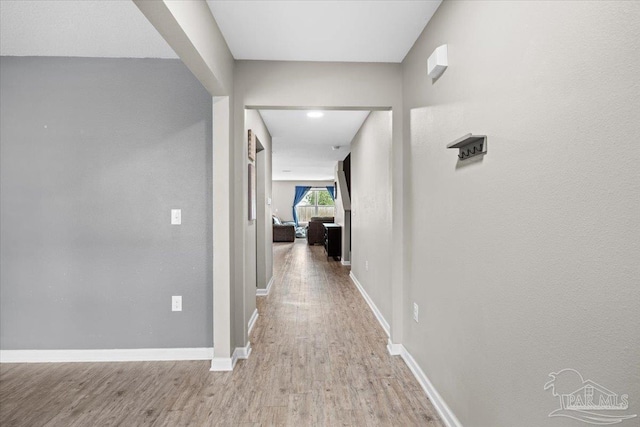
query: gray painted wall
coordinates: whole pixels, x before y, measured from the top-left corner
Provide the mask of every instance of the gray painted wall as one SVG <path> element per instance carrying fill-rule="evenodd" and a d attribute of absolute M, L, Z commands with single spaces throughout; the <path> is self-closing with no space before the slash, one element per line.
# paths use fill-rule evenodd
<path fill-rule="evenodd" d="M 244 282 L 243 295 L 239 296 L 245 303 L 242 311 L 235 313 L 236 323 L 242 322 L 240 327 L 235 330 L 236 340 L 241 340 L 248 335 L 248 321 L 256 309 L 256 288 L 265 288 L 273 273 L 272 244 L 271 207 L 267 205 L 267 197 L 271 197 L 271 137 L 264 123 L 258 110 L 247 109 L 245 113 L 245 135 L 248 135 L 248 129 L 254 132 L 264 150 L 258 153 L 254 162 L 256 177 L 256 220 L 248 222 L 248 207 L 244 214 L 246 229 L 244 234 L 246 251 L 246 258 L 244 262 Z M 246 156 L 246 166 L 251 162 Z"/>
<path fill-rule="evenodd" d="M 388 323 L 391 318 L 391 307 L 393 281 L 391 277 L 391 264 L 392 238 L 391 173 L 392 115 L 390 111 L 372 111 L 367 118 L 351 143 L 351 208 L 352 272 L 365 289 Z"/>
<path fill-rule="evenodd" d="M 272 246 L 273 234 L 271 205 L 268 199 L 272 199 L 272 143 L 271 136 L 262 119 L 260 112 L 256 110 L 245 110 L 245 117 L 246 130 L 251 129 L 265 149 L 257 154 L 255 163 L 256 169 L 256 181 L 257 219 L 255 223 L 255 235 L 251 235 L 251 230 L 248 230 L 248 240 L 255 238 L 256 252 L 256 279 L 255 287 L 262 289 L 266 288 L 273 275 L 273 259 Z M 248 303 L 249 309 L 255 309 L 255 300 L 252 308 Z M 251 260 L 248 261 L 251 266 Z"/>
<path fill-rule="evenodd" d="M 629 398 L 631 414 L 640 414 L 640 227 L 640 176 L 638 172 L 640 121 L 640 2 L 506 2 L 444 1 L 403 63 L 405 130 L 411 144 L 405 147 L 409 167 L 407 255 L 412 257 L 405 307 L 405 345 L 465 427 L 513 426 L 575 426 L 582 423 L 566 418 L 547 418 L 560 405 L 557 397 L 542 389 L 550 373 L 566 368 L 576 368 L 583 376 Z M 482 159 L 458 163 L 455 150 L 446 150 L 446 144 L 469 132 L 488 135 L 488 154 Z M 426 76 L 427 57 L 443 42 L 449 45 L 449 67 L 435 83 Z M 420 324 L 411 319 L 411 303 L 420 305 Z M 620 425 L 638 425 L 637 418 Z"/>
<path fill-rule="evenodd" d="M 43 58 L 0 58 L 1 251 L 0 294 L 0 349 L 62 349 L 212 347 L 211 97 L 179 60 Z M 183 225 L 170 226 L 170 208 L 182 208 Z M 171 295 L 183 295 L 183 312 L 171 312 Z"/>

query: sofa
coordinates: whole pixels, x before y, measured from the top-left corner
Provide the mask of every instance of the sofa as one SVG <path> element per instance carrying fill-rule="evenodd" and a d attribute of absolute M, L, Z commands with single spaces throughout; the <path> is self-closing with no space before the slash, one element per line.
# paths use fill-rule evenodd
<path fill-rule="evenodd" d="M 309 221 L 308 225 L 307 234 L 307 240 L 309 245 L 324 244 L 324 223 L 334 223 L 334 217 L 312 217 Z"/>
<path fill-rule="evenodd" d="M 284 223 L 275 215 L 272 217 L 273 221 L 273 242 L 294 242 L 296 237 L 295 223 L 289 222 Z"/>

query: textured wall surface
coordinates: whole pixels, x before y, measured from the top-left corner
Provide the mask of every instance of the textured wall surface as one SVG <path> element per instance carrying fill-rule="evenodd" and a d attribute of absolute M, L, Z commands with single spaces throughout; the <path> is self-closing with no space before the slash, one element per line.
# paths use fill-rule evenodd
<path fill-rule="evenodd" d="M 392 142 L 391 111 L 372 111 L 354 138 L 351 145 L 351 207 L 352 271 L 388 322 L 391 318 L 391 297 L 392 287 L 390 258 L 392 249 L 391 242 L 392 230 L 391 209 L 391 146 Z"/>
<path fill-rule="evenodd" d="M 0 58 L 1 245 L 0 300 L 0 348 L 5 349 L 74 349 L 187 347 L 211 347 L 212 332 L 211 97 L 179 60 L 44 58 Z M 170 226 L 171 208 L 182 208 L 182 226 Z M 171 312 L 171 295 L 183 296 L 183 312 Z"/>
<path fill-rule="evenodd" d="M 403 63 L 405 116 L 410 144 L 406 150 L 410 171 L 408 212 L 410 275 L 405 304 L 405 344 L 464 426 L 575 426 L 581 423 L 567 418 L 548 418 L 548 414 L 559 406 L 559 399 L 543 389 L 549 373 L 569 368 L 619 394 L 629 394 L 630 413 L 640 413 L 640 226 L 640 177 L 638 173 L 640 121 L 640 4 L 636 2 L 444 2 Z M 488 134 L 488 155 L 459 163 L 455 151 L 446 149 L 446 144 L 467 133 Z M 425 71 L 428 56 L 441 44 L 449 44 L 449 67 L 436 82 L 428 78 Z M 411 303 L 420 304 L 420 324 L 411 320 Z M 621 425 L 637 425 L 637 418 Z"/>

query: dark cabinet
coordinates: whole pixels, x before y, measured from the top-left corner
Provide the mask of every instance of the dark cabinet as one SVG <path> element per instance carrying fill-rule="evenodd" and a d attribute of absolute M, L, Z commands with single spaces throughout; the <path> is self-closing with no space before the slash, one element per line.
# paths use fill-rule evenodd
<path fill-rule="evenodd" d="M 324 246 L 328 257 L 341 258 L 341 226 L 333 223 L 325 223 L 324 226 L 325 237 L 324 240 Z"/>

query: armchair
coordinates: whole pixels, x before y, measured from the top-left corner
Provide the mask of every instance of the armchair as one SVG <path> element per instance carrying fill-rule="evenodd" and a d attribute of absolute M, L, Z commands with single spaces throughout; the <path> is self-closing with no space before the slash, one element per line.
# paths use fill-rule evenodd
<path fill-rule="evenodd" d="M 278 217 L 274 215 L 273 218 L 273 242 L 295 242 L 295 223 L 282 223 Z"/>

